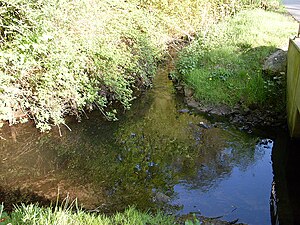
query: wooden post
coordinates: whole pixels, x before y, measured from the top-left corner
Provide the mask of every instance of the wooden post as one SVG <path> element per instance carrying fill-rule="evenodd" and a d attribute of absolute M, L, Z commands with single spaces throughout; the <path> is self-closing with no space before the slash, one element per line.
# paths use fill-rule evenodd
<path fill-rule="evenodd" d="M 300 72 L 300 38 L 293 38 L 295 39 L 290 39 L 289 44 L 287 63 L 287 108 L 288 124 L 291 138 L 300 138 L 300 78 L 299 80 Z"/>

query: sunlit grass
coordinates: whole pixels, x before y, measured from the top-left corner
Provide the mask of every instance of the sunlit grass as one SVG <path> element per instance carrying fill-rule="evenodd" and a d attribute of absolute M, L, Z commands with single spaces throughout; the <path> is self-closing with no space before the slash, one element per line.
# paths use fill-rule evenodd
<path fill-rule="evenodd" d="M 203 103 L 224 104 L 233 106 L 241 104 L 244 108 L 253 105 L 259 105 L 261 106 L 275 103 L 284 104 L 284 76 L 279 82 L 271 77 L 266 76 L 262 74 L 262 66 L 264 59 L 277 49 L 288 45 L 289 37 L 293 36 L 297 30 L 297 23 L 286 15 L 280 13 L 264 11 L 264 10 L 255 9 L 243 11 L 232 18 L 226 20 L 214 26 L 212 30 L 204 37 L 197 40 L 183 51 L 177 66 L 182 78 L 186 84 L 194 89 L 195 93 L 195 97 Z"/>
<path fill-rule="evenodd" d="M 0 214 L 0 218 L 4 222 L 0 222 L 0 224 L 13 224 L 40 225 L 114 225 L 118 224 L 127 225 L 143 225 L 148 224 L 159 225 L 157 224 L 167 225 L 176 224 L 174 216 L 170 216 L 164 215 L 159 212 L 155 214 L 144 212 L 139 211 L 132 207 L 129 208 L 123 212 L 116 213 L 112 216 L 108 216 L 103 214 L 86 212 L 82 210 L 75 207 L 56 207 L 53 209 L 49 207 L 48 208 L 40 207 L 36 205 L 20 205 L 9 215 L 5 213 Z"/>

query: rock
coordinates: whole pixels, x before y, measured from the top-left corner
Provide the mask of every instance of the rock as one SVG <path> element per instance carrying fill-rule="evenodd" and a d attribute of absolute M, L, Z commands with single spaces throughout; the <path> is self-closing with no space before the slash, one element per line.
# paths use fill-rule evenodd
<path fill-rule="evenodd" d="M 188 109 L 181 109 L 177 111 L 180 113 L 189 113 L 191 111 Z"/>
<path fill-rule="evenodd" d="M 199 122 L 199 125 L 201 128 L 208 129 L 210 128 L 208 125 L 203 122 Z"/>
<path fill-rule="evenodd" d="M 187 87 L 184 87 L 184 93 L 185 97 L 189 97 L 193 96 L 193 90 Z"/>
<path fill-rule="evenodd" d="M 224 116 L 228 115 L 232 113 L 232 111 L 230 107 L 223 105 L 219 105 L 221 106 L 212 107 L 210 111 L 211 114 L 220 116 Z"/>
<path fill-rule="evenodd" d="M 155 192 L 157 193 L 154 193 L 154 195 L 153 199 L 155 202 L 166 203 L 170 201 L 171 199 L 171 198 L 163 193 L 159 192 Z"/>
<path fill-rule="evenodd" d="M 186 215 L 182 215 L 182 216 L 178 218 L 178 222 L 180 222 L 180 224 L 187 224 L 188 220 L 190 223 L 188 223 L 188 224 L 192 224 L 211 225 L 248 225 L 243 223 L 238 223 L 238 219 L 236 219 L 232 221 L 225 221 L 220 219 L 224 216 L 222 216 L 214 218 L 211 218 L 199 215 L 192 214 L 188 214 Z"/>
<path fill-rule="evenodd" d="M 231 224 L 240 225 L 247 225 L 242 223 L 238 223 L 237 224 L 238 220 L 236 220 L 229 222 L 216 219 L 210 219 L 201 221 L 202 223 L 200 224 L 205 225 L 233 225 Z"/>
<path fill-rule="evenodd" d="M 183 89 L 184 88 L 180 85 L 176 85 L 175 87 L 177 91 L 181 92 Z"/>
<path fill-rule="evenodd" d="M 278 50 L 269 56 L 265 61 L 263 67 L 263 73 L 267 75 L 274 76 L 279 75 L 286 74 L 287 66 L 287 51 L 281 50 L 283 49 L 278 49 Z"/>
<path fill-rule="evenodd" d="M 186 98 L 186 104 L 190 107 L 198 109 L 199 103 L 200 102 L 198 102 L 192 98 Z"/>

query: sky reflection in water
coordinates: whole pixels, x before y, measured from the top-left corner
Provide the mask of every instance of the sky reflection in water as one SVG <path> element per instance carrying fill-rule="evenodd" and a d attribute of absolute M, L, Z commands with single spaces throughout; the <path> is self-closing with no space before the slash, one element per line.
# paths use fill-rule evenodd
<path fill-rule="evenodd" d="M 203 215 L 210 217 L 215 217 L 222 216 L 222 219 L 230 221 L 237 219 L 241 222 L 246 222 L 250 224 L 271 224 L 270 217 L 270 210 L 269 206 L 270 198 L 270 192 L 273 180 L 271 162 L 271 155 L 273 144 L 272 140 L 264 139 L 256 145 L 255 152 L 255 156 L 256 160 L 246 168 L 243 168 L 238 165 L 232 169 L 231 173 L 225 178 L 220 177 L 215 186 L 205 190 L 199 189 L 185 180 L 182 181 L 174 187 L 177 197 L 172 203 L 184 206 L 180 213 L 183 214 L 191 212 L 200 213 Z"/>

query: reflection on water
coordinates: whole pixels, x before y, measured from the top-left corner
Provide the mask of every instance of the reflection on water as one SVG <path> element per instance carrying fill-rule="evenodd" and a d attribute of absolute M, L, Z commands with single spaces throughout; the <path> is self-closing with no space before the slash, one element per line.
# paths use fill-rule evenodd
<path fill-rule="evenodd" d="M 240 164 L 235 164 L 227 175 L 228 176 L 219 176 L 214 180 L 218 183 L 213 187 L 203 189 L 202 183 L 200 186 L 192 184 L 190 181 L 184 180 L 175 186 L 175 190 L 178 194 L 177 198 L 174 202 L 174 204 L 183 204 L 183 208 L 180 212 L 185 214 L 190 212 L 201 213 L 210 217 L 215 217 L 222 216 L 222 219 L 232 221 L 238 218 L 239 220 L 252 224 L 269 224 L 271 223 L 269 215 L 269 193 L 271 189 L 272 179 L 271 158 L 271 152 L 273 144 L 272 140 L 264 139 L 255 146 L 254 159 L 251 165 L 242 163 Z M 221 154 L 227 155 L 232 153 L 233 148 L 226 148 Z M 198 179 L 199 181 L 205 172 L 200 171 Z"/>
<path fill-rule="evenodd" d="M 134 204 L 140 209 L 152 209 L 161 208 L 168 211 L 183 213 L 196 212 L 201 213 L 205 216 L 222 216 L 227 220 L 237 219 L 241 222 L 253 224 L 270 224 L 270 208 L 269 204 L 272 179 L 272 174 L 270 157 L 273 141 L 245 133 L 223 122 L 210 122 L 202 116 L 187 110 L 180 110 L 185 107 L 175 92 L 171 83 L 167 78 L 168 71 L 160 71 L 154 82 L 154 87 L 134 103 L 133 109 L 122 116 L 118 122 L 103 122 L 99 113 L 94 112 L 89 119 L 79 123 L 70 122 L 71 132 L 61 127 L 62 137 L 58 136 L 58 131 L 54 129 L 51 133 L 41 134 L 34 128 L 29 125 L 3 128 L 0 134 L 2 138 L 0 145 L 1 156 L 0 163 L 0 189 L 12 194 L 16 190 L 22 193 L 33 193 L 46 199 L 56 200 L 58 192 L 62 198 L 68 193 L 70 197 L 77 198 L 84 207 L 105 212 L 120 210 Z M 4 192 L 0 192 L 0 202 L 8 199 Z"/>
<path fill-rule="evenodd" d="M 299 182 L 299 178 L 300 172 L 299 168 L 300 154 L 300 140 L 296 141 L 290 141 L 286 133 L 285 135 L 281 133 L 277 139 L 273 148 L 272 158 L 273 164 L 274 181 L 273 182 L 271 196 L 271 206 L 272 224 L 279 225 L 300 224 L 300 203 Z"/>

